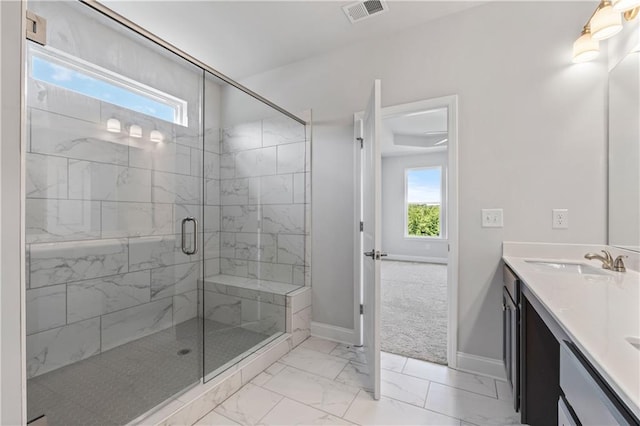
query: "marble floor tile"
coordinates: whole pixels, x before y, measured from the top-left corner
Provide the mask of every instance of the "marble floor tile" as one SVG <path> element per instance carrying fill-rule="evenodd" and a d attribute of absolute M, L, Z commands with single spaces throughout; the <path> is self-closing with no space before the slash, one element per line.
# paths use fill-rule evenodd
<path fill-rule="evenodd" d="M 519 415 L 513 411 L 512 404 L 508 401 L 504 401 L 436 383 L 431 383 L 427 397 L 425 408 L 469 422 L 481 425 L 496 425 L 519 424 Z"/>
<path fill-rule="evenodd" d="M 300 345 L 300 347 L 328 354 L 334 350 L 338 344 L 335 342 L 311 336 Z"/>
<path fill-rule="evenodd" d="M 341 373 L 336 377 L 335 381 L 345 384 L 365 389 L 368 385 L 369 381 L 369 377 L 368 370 L 366 365 L 354 361 L 350 361 L 345 367 Z"/>
<path fill-rule="evenodd" d="M 357 387 L 349 386 L 312 374 L 299 370 L 287 366 L 264 385 L 266 389 L 276 392 L 302 403 L 338 416 L 342 416 L 347 410 L 359 390 Z"/>
<path fill-rule="evenodd" d="M 334 356 L 300 347 L 295 349 L 281 359 L 281 362 L 290 366 L 331 379 L 333 379 L 338 376 L 348 362 L 347 360 Z"/>
<path fill-rule="evenodd" d="M 259 420 L 267 414 L 283 397 L 273 392 L 249 383 L 215 409 L 217 413 L 236 421 L 244 425 L 253 425 L 258 424 Z"/>
<path fill-rule="evenodd" d="M 194 426 L 235 426 L 240 424 L 214 411 L 211 411 L 195 423 Z"/>
<path fill-rule="evenodd" d="M 423 407 L 425 402 L 429 385 L 429 381 L 386 370 L 381 370 L 381 394 L 385 396 L 418 406 Z"/>
<path fill-rule="evenodd" d="M 357 347 L 352 345 L 338 344 L 334 350 L 330 354 L 338 357 L 346 359 L 351 361 L 355 361 L 361 363 L 365 363 L 366 361 L 364 351 L 362 347 Z"/>
<path fill-rule="evenodd" d="M 496 398 L 495 380 L 490 378 L 452 369 L 445 366 L 409 358 L 402 372 L 406 374 L 468 391 Z"/>
<path fill-rule="evenodd" d="M 498 399 L 502 400 L 511 401 L 513 400 L 513 395 L 511 387 L 508 383 L 500 380 L 495 380 L 496 384 L 497 392 Z"/>
<path fill-rule="evenodd" d="M 407 357 L 390 353 L 385 352 L 381 352 L 381 368 L 384 369 L 393 371 L 398 372 L 402 372 L 403 369 L 407 361 Z"/>
<path fill-rule="evenodd" d="M 271 426 L 316 425 L 349 425 L 350 423 L 343 420 L 330 414 L 297 402 L 287 398 L 283 398 L 261 421 L 260 424 Z"/>
<path fill-rule="evenodd" d="M 458 426 L 460 421 L 456 419 L 431 411 L 398 401 L 390 398 L 382 397 L 379 401 L 375 401 L 369 393 L 361 390 L 345 415 L 344 419 L 363 425 L 452 425 Z"/>
<path fill-rule="evenodd" d="M 286 365 L 276 362 L 270 366 L 257 376 L 249 383 L 251 383 L 258 386 L 262 386 L 266 384 L 272 378 L 286 367 Z"/>

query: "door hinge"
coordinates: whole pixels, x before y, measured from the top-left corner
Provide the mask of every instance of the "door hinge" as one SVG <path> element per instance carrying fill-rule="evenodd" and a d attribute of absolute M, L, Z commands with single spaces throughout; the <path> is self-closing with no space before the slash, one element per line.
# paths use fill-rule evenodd
<path fill-rule="evenodd" d="M 363 146 L 363 142 L 365 140 L 361 137 L 355 138 L 358 139 L 356 140 L 360 142 L 360 147 L 362 150 Z"/>
<path fill-rule="evenodd" d="M 364 308 L 363 304 L 360 304 L 360 314 L 363 315 L 364 313 Z"/>
<path fill-rule="evenodd" d="M 42 45 L 46 45 L 46 19 L 43 18 L 30 11 L 26 10 L 26 37 L 27 39 Z"/>
<path fill-rule="evenodd" d="M 360 232 L 363 232 L 364 228 L 364 224 L 363 221 L 360 221 Z"/>

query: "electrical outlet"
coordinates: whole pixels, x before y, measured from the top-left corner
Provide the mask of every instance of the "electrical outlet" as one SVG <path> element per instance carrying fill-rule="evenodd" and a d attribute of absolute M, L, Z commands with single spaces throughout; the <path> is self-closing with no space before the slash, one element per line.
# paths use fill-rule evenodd
<path fill-rule="evenodd" d="M 568 209 L 552 209 L 552 229 L 567 229 L 569 226 L 569 218 Z"/>
<path fill-rule="evenodd" d="M 499 228 L 503 227 L 503 209 L 482 209 L 482 227 L 492 227 Z"/>

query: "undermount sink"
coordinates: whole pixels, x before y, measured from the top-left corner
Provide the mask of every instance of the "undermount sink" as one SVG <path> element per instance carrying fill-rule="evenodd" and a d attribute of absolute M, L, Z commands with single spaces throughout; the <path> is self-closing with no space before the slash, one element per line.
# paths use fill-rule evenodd
<path fill-rule="evenodd" d="M 545 261 L 525 261 L 539 270 L 545 272 L 553 272 L 586 275 L 608 275 L 606 272 L 599 268 L 582 263 L 561 262 Z"/>
<path fill-rule="evenodd" d="M 635 349 L 640 350 L 640 338 L 634 337 L 627 337 L 625 340 L 632 345 Z"/>

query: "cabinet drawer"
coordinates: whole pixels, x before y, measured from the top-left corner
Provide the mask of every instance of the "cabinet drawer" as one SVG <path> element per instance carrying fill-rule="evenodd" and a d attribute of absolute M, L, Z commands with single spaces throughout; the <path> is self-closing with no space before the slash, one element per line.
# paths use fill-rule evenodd
<path fill-rule="evenodd" d="M 594 425 L 602 426 L 611 425 L 626 425 L 635 423 L 617 407 L 616 397 L 607 390 L 599 377 L 595 376 L 591 367 L 575 347 L 569 347 L 570 343 L 565 342 L 561 345 L 560 356 L 560 386 L 568 403 L 575 413 L 580 423 L 585 426 Z"/>

